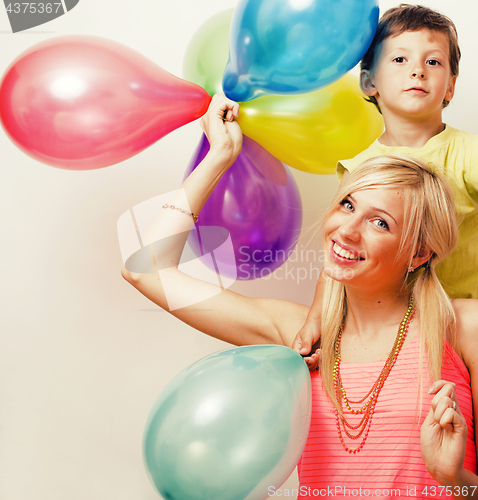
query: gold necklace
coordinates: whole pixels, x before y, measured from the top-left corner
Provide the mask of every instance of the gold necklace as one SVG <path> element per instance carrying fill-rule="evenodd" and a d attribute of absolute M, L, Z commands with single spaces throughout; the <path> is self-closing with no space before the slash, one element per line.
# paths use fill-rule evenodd
<path fill-rule="evenodd" d="M 359 423 L 355 425 L 350 424 L 346 419 L 343 412 L 339 413 L 338 409 L 335 409 L 336 424 L 340 440 L 346 451 L 350 453 L 359 453 L 363 447 L 368 436 L 376 404 L 381 390 L 396 361 L 405 340 L 410 323 L 414 314 L 413 297 L 411 294 L 409 301 L 408 307 L 404 317 L 399 326 L 397 336 L 394 344 L 381 372 L 369 392 L 362 399 L 355 401 L 347 398 L 345 390 L 342 384 L 340 372 L 340 364 L 341 360 L 340 349 L 340 345 L 343 327 L 340 328 L 335 343 L 335 361 L 333 371 L 334 389 L 338 403 L 343 411 L 343 405 L 353 414 L 364 414 Z M 363 435 L 360 445 L 353 449 L 348 447 L 345 442 L 343 436 L 343 432 L 352 440 L 358 439 Z M 357 408 L 352 408 L 350 404 L 356 404 L 361 405 Z"/>

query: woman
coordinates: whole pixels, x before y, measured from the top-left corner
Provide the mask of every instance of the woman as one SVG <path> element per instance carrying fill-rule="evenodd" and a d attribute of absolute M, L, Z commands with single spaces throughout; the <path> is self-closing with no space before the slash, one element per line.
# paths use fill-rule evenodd
<path fill-rule="evenodd" d="M 413 496 L 424 497 L 471 496 L 478 485 L 474 439 L 472 389 L 478 390 L 478 315 L 475 300 L 449 300 L 435 276 L 434 267 L 452 248 L 456 240 L 456 224 L 453 214 L 453 203 L 446 184 L 414 160 L 396 157 L 382 157 L 370 161 L 347 179 L 325 217 L 323 243 L 326 254 L 325 272 L 328 277 L 322 314 L 322 355 L 320 372 L 312 373 L 313 409 L 311 432 L 299 466 L 300 498 L 367 496 Z M 201 123 L 211 145 L 209 153 L 162 211 L 153 227 L 155 244 L 154 256 L 158 274 L 135 274 L 123 269 L 123 277 L 151 300 L 198 330 L 236 345 L 268 343 L 292 346 L 296 331 L 302 326 L 308 311 L 307 306 L 279 300 L 248 298 L 227 290 L 220 292 L 212 285 L 182 274 L 177 267 L 193 219 L 199 212 L 222 175 L 233 163 L 241 148 L 242 134 L 234 118 L 238 116 L 239 106 L 222 95 L 214 97 L 207 113 Z M 408 272 L 421 266 L 424 270 L 414 284 L 407 285 Z M 167 305 L 189 299 L 194 308 L 174 308 Z"/>

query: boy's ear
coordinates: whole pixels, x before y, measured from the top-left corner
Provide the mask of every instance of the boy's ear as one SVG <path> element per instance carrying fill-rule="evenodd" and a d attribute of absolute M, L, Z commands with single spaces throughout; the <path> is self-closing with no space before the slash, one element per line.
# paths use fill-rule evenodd
<path fill-rule="evenodd" d="M 451 101 L 454 95 L 455 87 L 457 77 L 456 75 L 451 77 L 449 85 L 447 91 L 445 95 L 444 100 L 449 101 Z"/>
<path fill-rule="evenodd" d="M 362 92 L 368 96 L 373 96 L 377 94 L 377 90 L 374 84 L 373 83 L 371 74 L 369 70 L 362 70 L 360 74 L 360 87 L 362 91 Z"/>

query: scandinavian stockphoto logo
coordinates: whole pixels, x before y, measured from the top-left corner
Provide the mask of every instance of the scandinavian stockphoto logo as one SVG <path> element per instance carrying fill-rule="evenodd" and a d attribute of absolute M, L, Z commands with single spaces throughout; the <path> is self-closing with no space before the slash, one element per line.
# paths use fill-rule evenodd
<path fill-rule="evenodd" d="M 44 0 L 40 2 L 35 1 L 25 2 L 16 2 L 9 0 L 4 0 L 5 7 L 13 33 L 25 30 L 46 23 L 63 15 L 75 7 L 79 2 L 79 0 Z"/>
<path fill-rule="evenodd" d="M 180 194 L 183 201 L 181 206 L 188 211 L 189 209 L 184 190 L 181 190 L 160 195 L 138 204 L 120 216 L 117 225 L 120 250 L 125 268 L 134 273 L 146 273 L 157 274 L 161 282 L 170 311 L 194 305 L 220 293 L 231 286 L 237 277 L 235 255 L 229 232 L 223 228 L 202 226 L 200 233 L 197 226 L 191 232 L 178 232 L 175 227 L 156 226 L 156 221 L 164 205 L 170 203 L 171 199 Z M 183 244 L 188 235 L 190 244 L 184 250 L 178 268 L 183 273 L 208 283 L 213 286 L 203 287 L 200 292 L 181 289 L 179 291 L 176 283 L 177 277 L 172 267 L 160 263 L 156 257 L 169 250 Z M 196 256 L 190 247 L 201 247 L 201 256 Z"/>

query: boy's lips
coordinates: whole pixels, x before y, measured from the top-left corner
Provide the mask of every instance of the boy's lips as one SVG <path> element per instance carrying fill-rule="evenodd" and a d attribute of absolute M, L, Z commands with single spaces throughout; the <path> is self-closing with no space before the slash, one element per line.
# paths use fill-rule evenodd
<path fill-rule="evenodd" d="M 420 87 L 412 87 L 408 89 L 406 89 L 407 94 L 409 92 L 415 93 L 419 93 L 428 94 L 428 92 L 422 88 Z"/>

